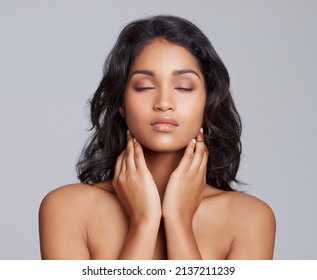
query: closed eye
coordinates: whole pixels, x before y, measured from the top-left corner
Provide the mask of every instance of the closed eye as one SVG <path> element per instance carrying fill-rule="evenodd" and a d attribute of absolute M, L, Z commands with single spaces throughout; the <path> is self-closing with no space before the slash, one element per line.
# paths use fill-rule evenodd
<path fill-rule="evenodd" d="M 155 89 L 155 87 L 137 87 L 136 86 L 135 91 L 139 92 L 147 90 Z"/>
<path fill-rule="evenodd" d="M 193 90 L 193 88 L 181 88 L 179 87 L 174 89 L 187 92 L 189 92 Z"/>

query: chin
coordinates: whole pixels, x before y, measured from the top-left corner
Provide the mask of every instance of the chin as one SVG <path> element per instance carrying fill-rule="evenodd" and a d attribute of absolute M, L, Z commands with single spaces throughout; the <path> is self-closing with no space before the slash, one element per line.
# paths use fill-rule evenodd
<path fill-rule="evenodd" d="M 173 142 L 159 141 L 141 141 L 140 142 L 144 149 L 149 150 L 153 152 L 163 153 L 167 153 L 178 152 L 186 148 L 188 143 L 182 143 L 178 142 L 178 143 Z"/>

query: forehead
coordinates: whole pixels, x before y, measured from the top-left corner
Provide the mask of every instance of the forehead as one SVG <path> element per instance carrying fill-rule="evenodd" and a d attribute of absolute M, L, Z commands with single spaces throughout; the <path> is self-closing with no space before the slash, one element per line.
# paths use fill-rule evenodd
<path fill-rule="evenodd" d="M 136 57 L 132 63 L 130 68 L 130 72 L 141 69 L 145 69 L 150 70 L 154 72 L 172 72 L 176 70 L 185 69 L 192 69 L 198 72 L 202 75 L 199 66 L 195 57 L 185 48 L 167 41 L 163 39 L 156 39 L 145 46 L 141 51 Z"/>

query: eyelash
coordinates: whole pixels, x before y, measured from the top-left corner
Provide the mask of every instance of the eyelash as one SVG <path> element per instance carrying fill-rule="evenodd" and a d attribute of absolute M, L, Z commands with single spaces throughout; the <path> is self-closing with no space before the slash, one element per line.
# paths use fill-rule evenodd
<path fill-rule="evenodd" d="M 193 90 L 193 88 L 174 88 L 181 91 L 189 92 Z"/>
<path fill-rule="evenodd" d="M 151 89 L 156 89 L 153 87 L 137 87 L 136 86 L 135 91 L 139 92 Z"/>
<path fill-rule="evenodd" d="M 153 87 L 138 87 L 134 89 L 136 90 L 135 91 L 139 92 L 151 89 L 156 89 Z M 188 92 L 192 91 L 194 89 L 192 88 L 174 88 L 177 90 Z"/>

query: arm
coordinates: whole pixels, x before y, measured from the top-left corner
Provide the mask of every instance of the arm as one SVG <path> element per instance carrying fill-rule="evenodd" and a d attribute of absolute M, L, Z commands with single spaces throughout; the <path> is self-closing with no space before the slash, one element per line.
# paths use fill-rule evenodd
<path fill-rule="evenodd" d="M 161 217 L 161 204 L 157 188 L 151 174 L 147 168 L 141 145 L 128 134 L 128 141 L 126 150 L 122 152 L 117 161 L 113 183 L 116 194 L 124 207 L 129 217 L 130 226 L 127 238 L 118 259 L 153 259 Z"/>
<path fill-rule="evenodd" d="M 159 224 L 155 221 L 142 224 L 138 223 L 139 224 L 131 224 L 128 235 L 125 242 L 118 259 L 125 260 L 138 260 L 153 259 L 157 237 L 159 228 Z"/>
<path fill-rule="evenodd" d="M 168 259 L 173 260 L 171 259 L 179 260 L 183 259 L 188 260 L 190 259 L 195 260 L 203 259 L 202 258 L 198 248 L 193 231 L 191 222 L 186 222 L 180 218 L 169 218 L 165 217 L 164 220 L 165 231 L 167 243 L 167 247 Z"/>
<path fill-rule="evenodd" d="M 208 152 L 203 141 L 203 134 L 199 133 L 197 137 L 197 142 L 192 140 L 187 147 L 183 157 L 179 165 L 171 176 L 167 186 L 163 202 L 163 215 L 167 244 L 168 259 L 202 259 L 194 234 L 192 225 L 193 217 L 203 198 L 203 192 L 206 186 L 206 167 L 208 156 Z"/>

